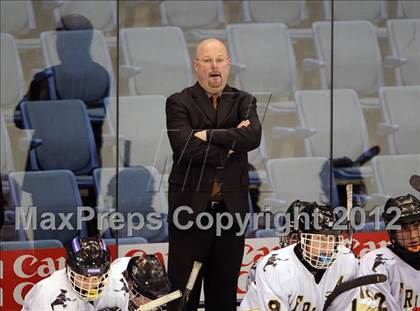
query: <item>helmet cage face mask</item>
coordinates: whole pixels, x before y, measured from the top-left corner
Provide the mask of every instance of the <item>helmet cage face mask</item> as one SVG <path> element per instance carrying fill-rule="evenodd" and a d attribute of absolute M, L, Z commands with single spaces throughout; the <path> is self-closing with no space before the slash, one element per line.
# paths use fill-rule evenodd
<path fill-rule="evenodd" d="M 414 221 L 405 223 L 401 223 L 401 230 L 390 230 L 389 232 L 391 240 L 391 243 L 396 244 L 408 251 L 412 253 L 420 253 L 420 220 L 416 220 Z"/>
<path fill-rule="evenodd" d="M 139 307 L 152 301 L 152 300 L 144 296 L 133 287 L 131 281 L 127 281 L 125 276 L 123 279 L 127 287 L 129 296 L 129 301 L 128 310 L 131 311 L 136 311 Z M 151 310 L 152 311 L 160 311 L 161 309 L 162 308 L 158 307 Z"/>
<path fill-rule="evenodd" d="M 342 235 L 326 234 L 310 233 L 300 232 L 300 241 L 303 259 L 313 267 L 317 269 L 325 269 L 332 265 L 332 264 L 341 252 L 344 240 Z"/>
<path fill-rule="evenodd" d="M 79 274 L 72 270 L 70 266 L 67 266 L 67 276 L 71 286 L 74 291 L 79 298 L 85 301 L 93 301 L 99 298 L 107 284 L 108 280 L 108 273 L 103 274 L 95 276 L 87 276 Z"/>

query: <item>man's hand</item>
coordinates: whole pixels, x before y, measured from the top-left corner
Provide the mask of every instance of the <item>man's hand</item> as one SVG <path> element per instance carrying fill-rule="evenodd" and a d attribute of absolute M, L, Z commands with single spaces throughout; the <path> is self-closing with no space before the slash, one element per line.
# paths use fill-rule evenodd
<path fill-rule="evenodd" d="M 205 142 L 207 141 L 207 131 L 205 130 L 201 130 L 203 131 L 196 132 L 195 131 L 194 136 Z"/>
<path fill-rule="evenodd" d="M 250 125 L 250 121 L 247 119 L 242 121 L 241 121 L 237 127 L 237 128 L 248 127 Z"/>

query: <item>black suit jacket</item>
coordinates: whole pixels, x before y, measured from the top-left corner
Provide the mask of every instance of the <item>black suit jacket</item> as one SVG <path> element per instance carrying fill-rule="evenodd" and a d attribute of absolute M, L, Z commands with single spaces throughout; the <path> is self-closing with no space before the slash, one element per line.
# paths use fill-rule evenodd
<path fill-rule="evenodd" d="M 217 173 L 222 182 L 222 193 L 228 211 L 232 213 L 238 213 L 243 217 L 248 209 L 248 199 L 247 194 L 249 181 L 248 176 L 248 161 L 247 152 L 259 147 L 261 137 L 261 125 L 256 110 L 256 97 L 232 87 L 226 86 L 218 104 L 217 112 L 213 109 L 208 95 L 198 83 L 172 95 L 166 101 L 166 113 L 168 134 L 173 153 L 173 164 L 169 179 L 169 222 L 173 221 L 174 210 L 180 206 L 190 206 L 193 210 L 194 214 L 179 213 L 177 217 L 182 222 L 194 219 L 196 214 L 205 210 L 209 200 L 212 180 Z M 207 128 L 207 143 L 199 139 L 192 134 Z M 250 126 L 240 129 L 236 128 L 239 123 L 247 118 L 250 122 Z M 235 151 L 229 155 L 229 150 Z"/>

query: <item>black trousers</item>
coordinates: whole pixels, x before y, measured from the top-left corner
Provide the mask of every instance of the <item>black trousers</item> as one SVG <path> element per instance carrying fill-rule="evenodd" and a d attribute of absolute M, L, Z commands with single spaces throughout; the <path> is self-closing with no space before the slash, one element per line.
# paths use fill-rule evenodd
<path fill-rule="evenodd" d="M 202 230 L 195 226 L 187 230 L 181 230 L 173 224 L 169 224 L 169 244 L 168 267 L 168 274 L 173 290 L 179 289 L 183 291 L 187 283 L 195 259 L 203 264 L 190 297 L 187 310 L 197 310 L 200 298 L 201 285 L 204 281 L 205 307 L 205 311 L 233 311 L 237 309 L 236 302 L 237 284 L 243 256 L 244 248 L 244 236 L 237 236 L 236 233 L 239 232 L 239 227 L 235 222 L 231 229 L 222 230 L 221 235 L 217 237 L 215 223 L 207 230 Z M 180 299 L 168 304 L 168 311 L 177 311 Z M 207 210 L 216 220 L 215 215 L 223 211 Z"/>

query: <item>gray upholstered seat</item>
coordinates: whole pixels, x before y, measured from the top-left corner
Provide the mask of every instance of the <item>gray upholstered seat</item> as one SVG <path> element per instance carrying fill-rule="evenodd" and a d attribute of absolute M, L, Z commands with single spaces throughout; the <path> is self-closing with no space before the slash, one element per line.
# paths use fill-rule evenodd
<path fill-rule="evenodd" d="M 166 216 L 168 212 L 168 205 L 166 197 L 160 185 L 160 176 L 156 169 L 149 167 L 138 166 L 140 167 L 120 168 L 117 180 L 115 168 L 96 169 L 94 172 L 95 183 L 98 195 L 98 213 L 105 212 L 118 212 L 124 215 L 125 219 L 124 226 L 118 233 L 118 237 L 126 237 L 131 235 L 127 230 L 127 225 L 130 221 L 127 214 L 139 213 L 143 216 L 144 224 L 141 229 L 134 229 L 131 236 L 139 236 L 144 238 L 150 242 L 158 242 L 167 240 L 167 225 Z M 152 223 L 149 220 L 151 213 L 156 213 L 153 219 L 158 219 L 161 227 L 155 230 L 148 228 Z M 112 237 L 112 230 L 108 230 L 109 219 L 105 216 L 104 221 L 103 232 L 107 238 Z M 133 225 L 140 225 L 138 218 L 133 216 Z M 118 192 L 118 203 L 116 199 Z"/>
<path fill-rule="evenodd" d="M 15 208 L 15 221 L 19 224 L 19 236 L 20 240 L 39 240 L 58 239 L 64 244 L 80 233 L 77 229 L 77 209 L 82 206 L 80 195 L 73 173 L 67 170 L 54 170 L 52 171 L 30 172 L 14 172 L 9 174 L 9 179 L 12 203 Z M 62 230 L 58 230 L 62 222 L 58 213 L 73 214 L 69 221 L 72 228 L 65 226 Z M 49 217 L 47 213 L 54 216 L 56 230 L 52 230 L 52 224 L 45 222 L 43 228 L 41 220 Z M 31 220 L 28 216 L 31 211 L 35 229 L 31 225 L 25 228 L 25 219 Z M 86 234 L 86 228 L 82 226 L 83 234 Z"/>
<path fill-rule="evenodd" d="M 44 101 L 22 102 L 22 115 L 25 128 L 34 130 L 34 138 L 42 140 L 42 145 L 30 151 L 29 162 L 31 170 L 48 170 L 67 169 L 72 171 L 77 175 L 82 176 L 87 176 L 98 166 L 98 162 L 92 130 L 84 104 L 78 100 L 64 100 L 60 101 Z M 83 184 L 91 184 L 93 179 L 85 181 L 86 177 L 83 177 Z"/>

